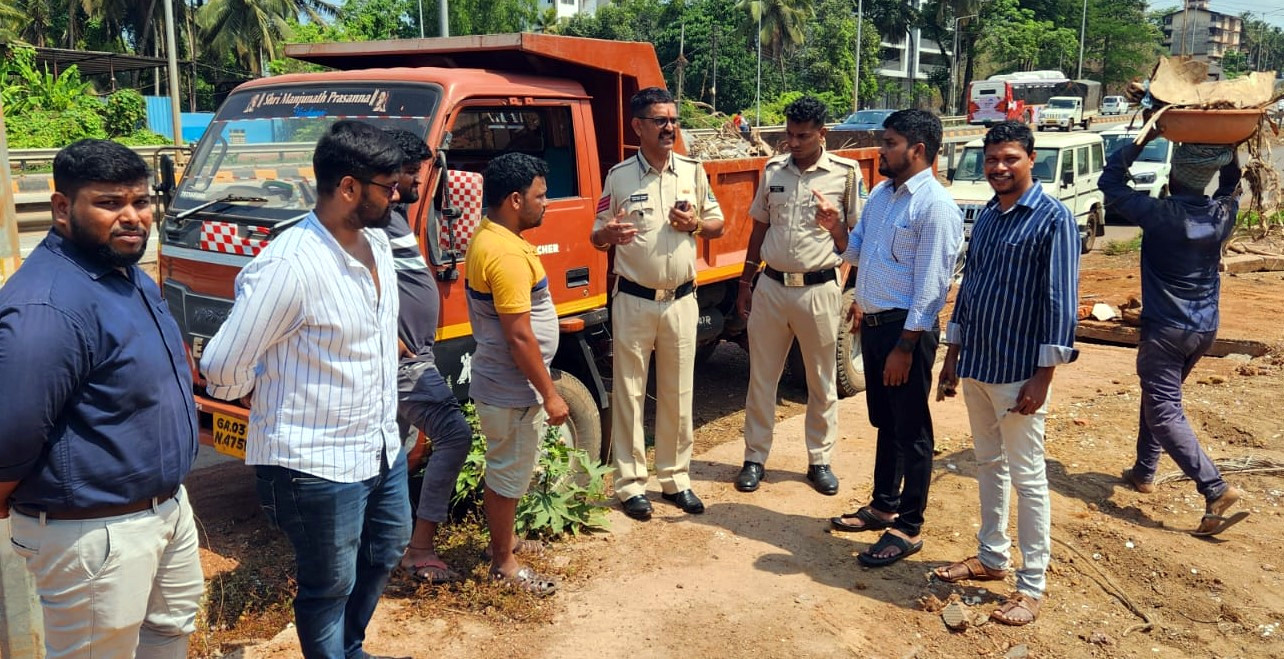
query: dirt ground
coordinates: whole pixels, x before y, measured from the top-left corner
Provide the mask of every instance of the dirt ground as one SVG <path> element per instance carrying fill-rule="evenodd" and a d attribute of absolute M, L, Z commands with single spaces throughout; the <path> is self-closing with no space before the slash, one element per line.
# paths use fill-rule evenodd
<path fill-rule="evenodd" d="M 748 495 L 730 486 L 742 460 L 741 434 L 747 362 L 739 348 L 725 344 L 697 374 L 697 445 L 692 477 L 709 510 L 703 516 L 688 516 L 660 500 L 654 483 L 655 518 L 643 524 L 612 511 L 610 532 L 553 544 L 537 564 L 559 576 L 562 591 L 518 617 L 505 605 L 456 606 L 475 586 L 415 589 L 396 577 L 371 626 L 366 649 L 375 654 L 418 657 L 743 656 L 782 657 L 1021 657 L 1284 657 L 1284 566 L 1281 474 L 1226 473 L 1227 480 L 1246 491 L 1239 507 L 1252 513 L 1248 520 L 1213 541 L 1188 536 L 1204 506 L 1190 481 L 1167 482 L 1147 496 L 1122 487 L 1117 473 L 1132 460 L 1139 392 L 1132 348 L 1083 343 L 1081 359 L 1057 371 L 1047 434 L 1048 470 L 1052 492 L 1054 545 L 1047 598 L 1038 623 L 1022 629 L 988 623 L 951 633 L 938 613 L 943 602 L 960 598 L 985 615 L 1013 585 L 951 586 L 928 579 L 931 568 L 975 554 L 978 520 L 974 462 L 964 404 L 958 399 L 933 404 L 937 455 L 922 552 L 888 568 L 864 569 L 855 558 L 876 535 L 829 533 L 827 518 L 868 502 L 875 443 L 862 395 L 840 402 L 840 439 L 833 464 L 843 486 L 837 497 L 822 497 L 806 483 L 801 411 L 806 392 L 784 385 L 774 448 L 763 487 Z M 252 473 L 242 465 L 227 464 L 193 474 L 188 485 L 204 530 L 209 620 L 193 652 L 266 658 L 299 656 L 289 614 L 276 585 L 290 580 L 291 550 L 265 523 L 254 501 Z M 1284 423 L 1277 407 L 1284 378 L 1284 351 L 1260 357 L 1206 358 L 1192 373 L 1185 388 L 1188 414 L 1213 459 L 1253 457 L 1284 462 Z M 1222 336 L 1284 345 L 1284 326 L 1275 315 L 1284 296 L 1284 272 L 1224 277 Z M 1083 293 L 1117 305 L 1139 290 L 1135 256 L 1092 255 L 1083 259 Z M 1176 469 L 1165 457 L 1160 475 Z M 454 549 L 456 557 L 479 549 Z"/>

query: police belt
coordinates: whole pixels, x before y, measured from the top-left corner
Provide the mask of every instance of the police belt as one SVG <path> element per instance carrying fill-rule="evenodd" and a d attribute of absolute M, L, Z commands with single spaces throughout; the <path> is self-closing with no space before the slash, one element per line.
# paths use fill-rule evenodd
<path fill-rule="evenodd" d="M 619 291 L 639 298 L 663 302 L 677 300 L 693 293 L 695 289 L 694 281 L 687 282 L 673 289 L 653 289 L 641 285 L 619 276 L 617 283 Z"/>
<path fill-rule="evenodd" d="M 805 273 L 785 273 L 776 270 L 770 266 L 766 266 L 763 271 L 767 276 L 779 282 L 786 287 L 802 287 L 836 281 L 837 275 L 835 268 L 831 268 Z"/>

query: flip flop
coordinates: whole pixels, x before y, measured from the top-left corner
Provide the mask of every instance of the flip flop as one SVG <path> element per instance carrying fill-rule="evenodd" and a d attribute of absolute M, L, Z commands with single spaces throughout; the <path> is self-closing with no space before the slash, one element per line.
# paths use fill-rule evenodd
<path fill-rule="evenodd" d="M 511 576 L 506 576 L 495 570 L 490 571 L 490 579 L 516 589 L 522 590 L 538 597 L 547 597 L 557 592 L 557 584 L 552 580 L 537 573 L 530 566 L 523 566 Z"/>
<path fill-rule="evenodd" d="M 1207 521 L 1212 520 L 1216 521 L 1217 525 L 1209 529 L 1192 531 L 1191 535 L 1195 537 L 1210 537 L 1218 535 L 1248 517 L 1250 513 L 1246 511 L 1241 511 L 1229 517 L 1211 514 L 1211 513 L 1203 515 L 1200 525 L 1201 529 Z"/>
<path fill-rule="evenodd" d="M 885 532 L 876 543 L 857 556 L 858 560 L 867 567 L 880 567 L 890 565 L 918 552 L 923 548 L 923 541 L 911 543 L 900 537 L 889 532 Z M 875 555 L 890 547 L 895 547 L 901 550 L 899 553 L 885 558 L 876 557 Z"/>
<path fill-rule="evenodd" d="M 836 530 L 846 532 L 856 532 L 882 530 L 892 526 L 894 521 L 887 521 L 877 516 L 869 506 L 863 506 L 854 512 L 830 518 L 831 526 Z M 844 521 L 853 518 L 860 520 L 863 524 L 859 526 Z"/>
<path fill-rule="evenodd" d="M 460 575 L 449 567 L 440 557 L 415 563 L 410 566 L 399 565 L 400 569 L 408 575 L 417 580 L 432 585 L 440 585 L 457 582 L 461 579 Z"/>

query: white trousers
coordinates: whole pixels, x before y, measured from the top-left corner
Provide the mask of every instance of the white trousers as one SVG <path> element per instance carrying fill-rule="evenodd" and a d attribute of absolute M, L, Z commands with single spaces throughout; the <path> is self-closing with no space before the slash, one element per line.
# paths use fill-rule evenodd
<path fill-rule="evenodd" d="M 47 657 L 181 659 L 187 657 L 188 637 L 193 632 L 203 590 L 203 576 L 198 554 L 198 538 L 194 518 L 185 490 L 181 487 L 177 495 L 153 508 L 125 515 L 87 520 L 43 520 L 14 512 L 11 517 L 12 544 L 34 577 L 42 608 Z"/>
<path fill-rule="evenodd" d="M 1017 590 L 1038 599 L 1046 589 L 1045 572 L 1050 559 L 1050 505 L 1044 447 L 1044 436 L 1047 401 L 1035 414 L 1027 415 L 1007 411 L 1015 406 L 1017 394 L 1026 381 L 1001 384 L 988 384 L 965 378 L 962 382 L 962 390 L 968 411 L 978 472 L 981 522 L 978 537 L 980 562 L 993 569 L 1006 569 L 1009 563 L 1011 542 L 1007 533 L 1009 518 L 1009 485 L 1016 490 L 1018 499 L 1018 542 L 1022 557 L 1022 566 L 1017 572 Z"/>

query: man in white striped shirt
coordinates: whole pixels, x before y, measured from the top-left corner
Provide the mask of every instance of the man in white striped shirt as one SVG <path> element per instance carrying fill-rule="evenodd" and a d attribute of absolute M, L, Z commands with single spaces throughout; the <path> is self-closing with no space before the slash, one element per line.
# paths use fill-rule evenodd
<path fill-rule="evenodd" d="M 362 647 L 366 627 L 391 572 L 409 541 L 410 521 L 406 467 L 397 426 L 397 287 L 387 235 L 378 229 L 389 224 L 391 205 L 397 200 L 402 151 L 385 133 L 367 123 L 339 120 L 320 138 L 313 159 L 319 200 L 313 213 L 269 244 L 237 277 L 235 306 L 205 351 L 201 364 L 212 397 L 248 400 L 250 409 L 246 464 L 255 465 L 260 501 L 268 518 L 286 533 L 295 549 L 298 593 L 293 606 L 304 657 L 366 657 Z"/>

